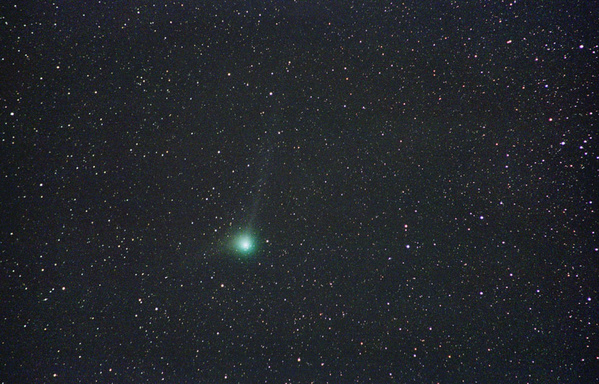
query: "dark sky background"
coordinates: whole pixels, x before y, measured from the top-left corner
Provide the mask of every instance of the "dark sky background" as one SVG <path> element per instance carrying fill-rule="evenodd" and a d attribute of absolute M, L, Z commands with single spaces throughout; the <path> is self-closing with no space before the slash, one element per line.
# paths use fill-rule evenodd
<path fill-rule="evenodd" d="M 599 4 L 595 1 L 257 1 L 196 1 L 176 2 L 126 1 L 25 1 L 0 6 L 1 242 L 0 381 L 7 383 L 366 383 L 599 383 L 599 277 L 597 229 L 597 102 L 599 39 Z M 240 252 L 234 242 L 243 234 L 254 241 L 251 252 Z"/>

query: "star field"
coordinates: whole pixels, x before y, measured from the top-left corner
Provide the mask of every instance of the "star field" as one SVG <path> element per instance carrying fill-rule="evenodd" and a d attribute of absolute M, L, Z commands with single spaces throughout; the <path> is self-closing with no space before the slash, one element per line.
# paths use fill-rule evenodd
<path fill-rule="evenodd" d="M 599 8 L 594 1 L 348 1 L 270 0 L 260 1 L 106 2 L 28 1 L 0 5 L 0 125 L 2 197 L 0 383 L 599 383 L 599 244 L 597 240 L 597 99 L 599 44 Z"/>

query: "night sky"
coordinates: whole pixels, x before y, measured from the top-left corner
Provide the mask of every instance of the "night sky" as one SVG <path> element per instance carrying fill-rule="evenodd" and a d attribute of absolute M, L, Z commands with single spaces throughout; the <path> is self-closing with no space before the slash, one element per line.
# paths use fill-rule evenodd
<path fill-rule="evenodd" d="M 1 239 L 0 250 L 0 383 L 503 383 L 599 383 L 598 147 L 599 5 L 596 1 L 336 1 L 286 0 L 153 2 L 69 1 L 5 1 L 0 8 Z"/>

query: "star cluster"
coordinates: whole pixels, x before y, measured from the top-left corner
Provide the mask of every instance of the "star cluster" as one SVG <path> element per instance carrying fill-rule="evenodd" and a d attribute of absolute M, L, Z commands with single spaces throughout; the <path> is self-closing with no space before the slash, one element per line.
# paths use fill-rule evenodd
<path fill-rule="evenodd" d="M 599 9 L 593 1 L 278 1 L 93 2 L 26 1 L 2 5 L 0 146 L 3 220 L 0 264 L 3 306 L 0 330 L 0 382 L 113 383 L 311 383 L 586 383 L 597 382 L 599 369 L 599 277 L 597 230 L 597 100 L 599 37 L 596 31 Z"/>

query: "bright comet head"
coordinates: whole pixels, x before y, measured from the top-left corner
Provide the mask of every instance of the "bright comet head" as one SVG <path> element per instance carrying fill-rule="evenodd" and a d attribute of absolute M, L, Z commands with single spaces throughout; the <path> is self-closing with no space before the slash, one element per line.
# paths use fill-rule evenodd
<path fill-rule="evenodd" d="M 253 252 L 254 247 L 254 243 L 253 239 L 250 235 L 244 234 L 237 237 L 237 238 L 234 242 L 236 251 L 246 256 Z"/>
<path fill-rule="evenodd" d="M 248 251 L 251 247 L 251 243 L 249 239 L 245 239 L 245 238 L 241 240 L 240 245 L 241 249 L 244 251 Z"/>

